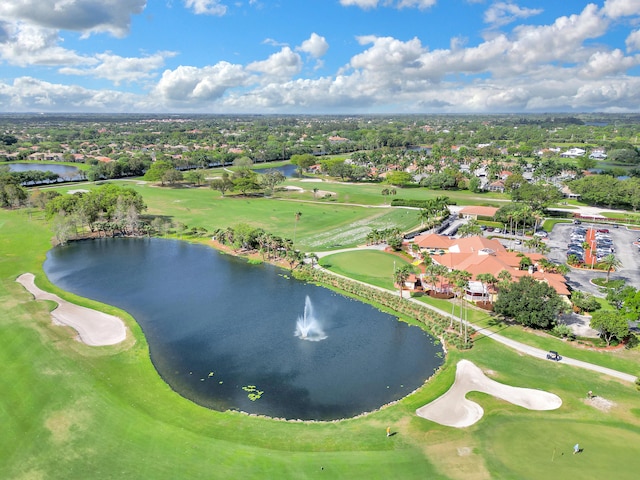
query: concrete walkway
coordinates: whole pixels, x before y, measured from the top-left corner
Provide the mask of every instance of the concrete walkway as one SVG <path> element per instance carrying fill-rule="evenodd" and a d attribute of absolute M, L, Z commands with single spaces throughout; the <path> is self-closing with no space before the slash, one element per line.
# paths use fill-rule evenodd
<path fill-rule="evenodd" d="M 475 325 L 468 324 L 484 336 L 520 352 L 534 357 L 546 360 L 547 351 L 521 343 Z M 593 371 L 604 374 L 632 383 L 636 382 L 636 377 L 629 374 L 608 368 L 582 361 L 562 356 L 560 363 L 566 364 Z"/>
<path fill-rule="evenodd" d="M 546 360 L 547 351 L 510 339 L 504 336 L 469 322 L 466 323 L 478 333 L 482 335 L 517 351 L 537 358 Z M 636 382 L 636 377 L 632 375 L 605 367 L 574 359 L 563 356 L 560 362 L 566 364 L 601 373 L 632 383 Z M 431 306 L 412 298 L 410 300 L 426 307 L 442 315 L 460 322 L 460 319 L 435 307 Z"/>
<path fill-rule="evenodd" d="M 384 243 L 382 244 L 361 246 L 341 249 L 327 251 L 321 252 L 314 252 L 317 257 L 320 258 L 330 255 L 335 254 L 353 251 L 370 250 L 377 250 L 381 251 L 385 249 L 388 245 Z"/>

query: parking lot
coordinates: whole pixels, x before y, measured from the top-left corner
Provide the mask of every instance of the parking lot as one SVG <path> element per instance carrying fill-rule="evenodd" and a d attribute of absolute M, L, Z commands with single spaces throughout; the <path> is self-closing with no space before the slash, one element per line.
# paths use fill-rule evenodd
<path fill-rule="evenodd" d="M 583 223 L 578 227 L 599 230 L 606 229 L 610 231 L 604 237 L 610 237 L 614 254 L 622 265 L 619 269 L 611 273 L 611 279 L 623 279 L 628 284 L 636 288 L 640 288 L 640 249 L 633 244 L 640 238 L 640 231 L 629 230 L 625 227 L 615 228 L 611 225 L 606 225 Z M 565 263 L 567 259 L 567 251 L 570 244 L 575 243 L 578 237 L 571 238 L 576 225 L 570 224 L 556 224 L 553 230 L 549 234 L 547 242 L 551 250 L 547 257 L 554 262 Z M 568 283 L 573 289 L 577 289 L 602 296 L 597 288 L 588 281 L 598 277 L 606 277 L 606 272 L 577 269 L 573 268 L 568 275 Z M 579 252 L 579 248 L 574 251 Z"/>

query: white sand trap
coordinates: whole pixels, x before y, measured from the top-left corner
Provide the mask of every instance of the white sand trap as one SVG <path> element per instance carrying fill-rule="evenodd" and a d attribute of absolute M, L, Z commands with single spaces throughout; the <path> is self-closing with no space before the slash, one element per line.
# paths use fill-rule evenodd
<path fill-rule="evenodd" d="M 304 189 L 300 187 L 294 186 L 284 186 L 283 188 L 288 191 L 304 192 Z"/>
<path fill-rule="evenodd" d="M 99 346 L 114 345 L 126 340 L 126 328 L 124 322 L 118 317 L 67 302 L 56 295 L 44 291 L 35 286 L 33 273 L 26 273 L 18 277 L 16 281 L 23 285 L 37 300 L 50 300 L 55 302 L 59 305 L 51 313 L 53 321 L 73 328 L 78 332 L 80 340 L 84 343 L 91 346 Z"/>
<path fill-rule="evenodd" d="M 514 404 L 532 410 L 553 410 L 559 408 L 562 404 L 562 400 L 557 395 L 540 390 L 509 386 L 495 381 L 489 378 L 474 364 L 467 360 L 458 361 L 454 384 L 446 393 L 432 402 L 416 410 L 417 415 L 421 417 L 443 425 L 460 428 L 471 426 L 481 419 L 484 412 L 481 406 L 476 403 L 465 398 L 467 393 L 471 391 L 477 391 L 489 394 Z"/>
<path fill-rule="evenodd" d="M 336 192 L 321 190 L 317 190 L 319 191 L 315 192 L 315 195 L 320 196 L 325 196 L 329 195 L 332 196 L 336 196 L 337 194 Z"/>

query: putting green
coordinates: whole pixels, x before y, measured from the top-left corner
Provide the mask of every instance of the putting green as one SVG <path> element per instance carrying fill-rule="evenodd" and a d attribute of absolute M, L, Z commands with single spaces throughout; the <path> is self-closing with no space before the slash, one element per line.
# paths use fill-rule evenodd
<path fill-rule="evenodd" d="M 321 265 L 336 273 L 374 285 L 390 289 L 394 289 L 394 267 L 411 264 L 399 256 L 387 252 L 376 250 L 360 250 L 338 253 L 323 257 L 320 261 Z"/>
<path fill-rule="evenodd" d="M 483 439 L 480 449 L 484 450 L 483 454 L 491 472 L 500 472 L 501 478 L 536 479 L 544 478 L 617 479 L 636 479 L 640 469 L 640 457 L 637 446 L 640 442 L 640 428 L 622 425 L 617 426 L 593 423 L 586 426 L 585 421 L 575 422 L 567 419 L 538 421 L 524 418 L 514 419 L 503 419 L 493 418 L 483 426 L 479 434 Z M 573 455 L 574 444 L 579 444 L 581 452 Z"/>

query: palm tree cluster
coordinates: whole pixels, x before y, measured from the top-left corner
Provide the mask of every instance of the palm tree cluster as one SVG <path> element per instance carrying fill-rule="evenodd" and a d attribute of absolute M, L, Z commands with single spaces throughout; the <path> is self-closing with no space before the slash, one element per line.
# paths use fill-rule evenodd
<path fill-rule="evenodd" d="M 441 219 L 449 214 L 448 205 L 451 203 L 449 197 L 443 196 L 438 196 L 431 199 L 425 200 L 423 208 L 421 208 L 419 215 L 423 225 L 431 228 Z"/>
<path fill-rule="evenodd" d="M 384 230 L 372 229 L 366 236 L 366 241 L 367 245 L 373 245 L 383 243 L 390 243 L 391 241 L 401 237 L 402 233 L 399 228 L 395 228 L 382 229 Z"/>
<path fill-rule="evenodd" d="M 254 228 L 244 224 L 240 224 L 233 227 L 228 227 L 225 229 L 215 229 L 212 236 L 221 244 L 231 246 L 234 251 L 258 251 L 261 255 L 263 260 L 276 262 L 285 261 L 289 266 L 290 270 L 294 270 L 296 267 L 301 265 L 305 257 L 301 251 L 295 249 L 292 240 L 280 237 L 267 232 L 260 228 Z"/>

